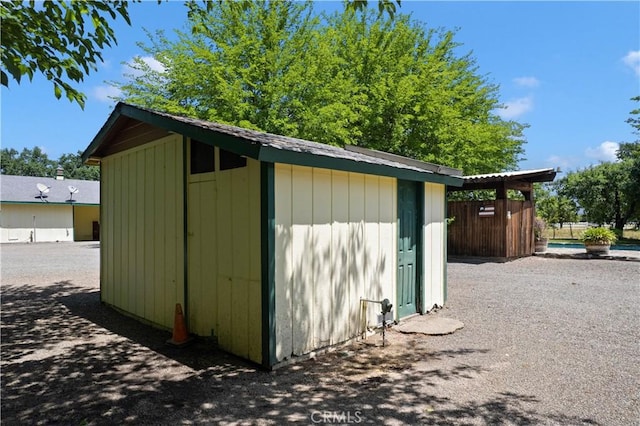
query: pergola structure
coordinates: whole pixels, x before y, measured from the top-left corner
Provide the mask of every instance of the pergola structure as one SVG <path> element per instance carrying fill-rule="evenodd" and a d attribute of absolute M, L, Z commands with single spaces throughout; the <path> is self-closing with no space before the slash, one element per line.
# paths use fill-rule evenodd
<path fill-rule="evenodd" d="M 533 254 L 535 245 L 533 227 L 535 216 L 533 184 L 537 182 L 550 182 L 554 180 L 557 172 L 554 168 L 465 176 L 463 187 L 449 187 L 447 192 L 485 190 L 495 190 L 495 200 L 475 201 L 448 201 L 448 217 L 455 218 L 449 227 L 448 242 L 448 254 L 455 256 L 489 257 L 504 260 L 526 256 Z M 521 191 L 525 200 L 512 200 L 508 198 L 508 190 Z"/>

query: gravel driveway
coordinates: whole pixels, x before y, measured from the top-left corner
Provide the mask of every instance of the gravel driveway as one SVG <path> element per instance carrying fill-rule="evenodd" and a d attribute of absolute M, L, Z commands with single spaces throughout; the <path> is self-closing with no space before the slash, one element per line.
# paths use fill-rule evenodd
<path fill-rule="evenodd" d="M 466 327 L 452 335 L 437 337 L 400 333 L 392 329 L 386 334 L 391 345 L 382 348 L 377 337 L 343 347 L 317 358 L 268 372 L 211 348 L 205 341 L 182 351 L 163 345 L 170 334 L 141 324 L 100 305 L 98 289 L 99 247 L 94 243 L 2 245 L 1 375 L 2 424 L 54 424 L 77 425 L 120 424 L 282 424 L 294 422 L 305 424 L 347 424 L 528 425 L 640 425 L 640 263 L 609 260 L 579 260 L 532 257 L 506 263 L 449 263 L 448 307 L 435 314 L 464 321 Z"/>

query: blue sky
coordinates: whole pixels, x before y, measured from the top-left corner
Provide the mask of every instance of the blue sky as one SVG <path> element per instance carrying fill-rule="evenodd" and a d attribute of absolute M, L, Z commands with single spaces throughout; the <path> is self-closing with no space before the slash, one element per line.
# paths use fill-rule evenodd
<path fill-rule="evenodd" d="M 499 112 L 503 117 L 531 125 L 526 131 L 525 160 L 520 162 L 519 169 L 559 167 L 564 171 L 575 170 L 613 159 L 617 143 L 637 140 L 626 121 L 631 110 L 640 106 L 629 99 L 640 94 L 640 2 L 433 2 L 404 0 L 400 12 L 410 14 L 430 28 L 458 29 L 456 40 L 462 44 L 460 54 L 471 52 L 479 67 L 478 72 L 500 87 L 500 100 L 507 108 Z M 115 24 L 118 45 L 103 51 L 104 63 L 79 86 L 88 98 L 84 110 L 62 98 L 56 101 L 51 83 L 39 77 L 1 88 L 1 148 L 42 147 L 52 160 L 63 154 L 85 149 L 107 119 L 115 103 L 107 97 L 114 92 L 105 81 L 123 80 L 124 64 L 135 56 L 145 56 L 136 43 L 148 41 L 143 28 L 153 32 L 158 29 L 171 30 L 185 26 L 186 11 L 181 0 L 158 4 L 154 0 L 130 5 L 131 28 L 122 22 Z M 316 2 L 315 10 L 340 8 L 342 4 L 333 2 Z"/>

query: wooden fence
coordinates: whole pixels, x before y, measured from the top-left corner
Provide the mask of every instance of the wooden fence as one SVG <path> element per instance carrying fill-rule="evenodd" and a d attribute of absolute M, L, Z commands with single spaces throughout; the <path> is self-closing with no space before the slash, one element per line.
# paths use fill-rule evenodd
<path fill-rule="evenodd" d="M 467 256 L 490 257 L 508 259 L 531 255 L 534 251 L 534 240 L 533 231 L 534 211 L 532 201 L 502 200 L 491 201 L 452 201 L 448 203 L 448 216 L 456 219 L 449 225 L 448 236 L 448 254 L 456 256 Z"/>

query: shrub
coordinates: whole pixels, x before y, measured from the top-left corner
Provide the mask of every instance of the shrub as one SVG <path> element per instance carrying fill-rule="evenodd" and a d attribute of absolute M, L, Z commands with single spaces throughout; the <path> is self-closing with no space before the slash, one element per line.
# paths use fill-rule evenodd
<path fill-rule="evenodd" d="M 599 244 L 613 244 L 617 239 L 616 234 L 608 228 L 600 227 L 596 227 L 594 228 L 590 228 L 584 231 L 580 238 L 584 243 Z"/>

